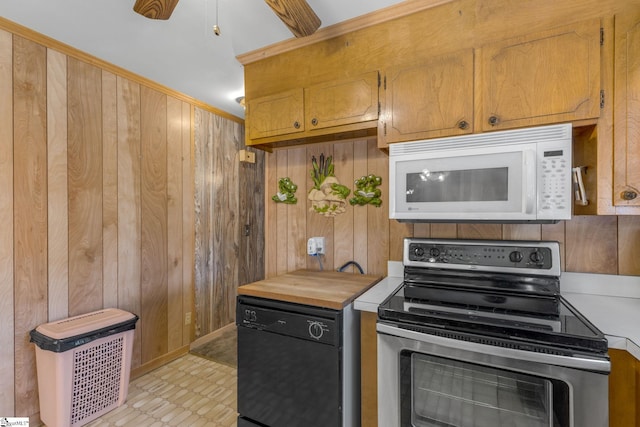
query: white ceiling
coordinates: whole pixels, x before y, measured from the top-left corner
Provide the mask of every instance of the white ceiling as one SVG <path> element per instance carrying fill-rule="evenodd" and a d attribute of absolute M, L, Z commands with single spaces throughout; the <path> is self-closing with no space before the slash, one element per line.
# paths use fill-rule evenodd
<path fill-rule="evenodd" d="M 218 0 L 216 14 L 216 0 L 180 0 L 169 20 L 165 21 L 148 19 L 132 11 L 135 0 L 0 0 L 0 16 L 22 25 L 111 63 L 239 117 L 244 117 L 244 110 L 234 100 L 244 92 L 242 65 L 236 60 L 236 56 L 294 37 L 263 0 Z M 322 22 L 321 28 L 401 2 L 400 0 L 307 0 Z M 222 34 L 215 37 L 212 28 L 217 21 Z"/>

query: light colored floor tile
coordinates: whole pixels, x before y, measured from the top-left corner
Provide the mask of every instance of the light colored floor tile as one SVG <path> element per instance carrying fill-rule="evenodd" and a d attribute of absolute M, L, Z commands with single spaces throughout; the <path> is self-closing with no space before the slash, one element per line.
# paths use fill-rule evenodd
<path fill-rule="evenodd" d="M 193 426 L 236 427 L 236 419 L 237 369 L 189 354 L 176 360 L 131 382 L 127 399 L 124 404 L 87 425 L 87 427 L 117 427 L 121 426 L 168 427 Z"/>

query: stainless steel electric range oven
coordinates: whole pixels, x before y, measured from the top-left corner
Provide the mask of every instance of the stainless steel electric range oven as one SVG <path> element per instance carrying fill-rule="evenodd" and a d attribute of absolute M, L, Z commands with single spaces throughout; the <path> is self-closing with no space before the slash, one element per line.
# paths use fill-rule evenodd
<path fill-rule="evenodd" d="M 607 341 L 603 334 L 560 295 L 560 255 L 558 242 L 419 239 L 404 240 L 404 283 L 380 305 L 378 312 L 378 373 L 379 425 L 386 427 L 498 427 L 502 426 L 529 427 L 608 427 L 608 374 L 610 370 Z"/>

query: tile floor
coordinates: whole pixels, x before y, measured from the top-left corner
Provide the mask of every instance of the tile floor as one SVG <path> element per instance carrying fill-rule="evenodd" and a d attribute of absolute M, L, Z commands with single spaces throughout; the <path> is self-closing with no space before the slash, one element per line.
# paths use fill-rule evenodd
<path fill-rule="evenodd" d="M 236 410 L 237 370 L 232 367 L 189 354 L 178 359 L 130 382 L 127 401 L 121 406 L 85 426 L 92 427 L 119 427 L 124 426 L 147 427 L 175 426 L 196 427 L 206 426 L 215 427 L 236 427 Z"/>

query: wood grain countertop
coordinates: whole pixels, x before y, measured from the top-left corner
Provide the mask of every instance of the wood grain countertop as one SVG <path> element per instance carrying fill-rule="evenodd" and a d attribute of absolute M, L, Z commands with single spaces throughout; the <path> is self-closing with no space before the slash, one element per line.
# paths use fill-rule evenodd
<path fill-rule="evenodd" d="M 355 274 L 332 271 L 320 271 L 303 269 L 238 287 L 238 294 L 321 307 L 336 309 L 342 309 L 376 283 L 381 280 L 381 276 Z"/>

